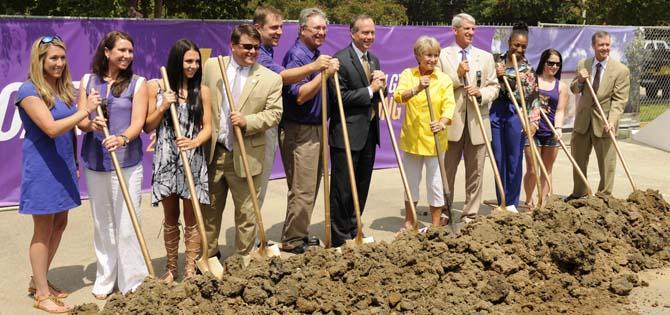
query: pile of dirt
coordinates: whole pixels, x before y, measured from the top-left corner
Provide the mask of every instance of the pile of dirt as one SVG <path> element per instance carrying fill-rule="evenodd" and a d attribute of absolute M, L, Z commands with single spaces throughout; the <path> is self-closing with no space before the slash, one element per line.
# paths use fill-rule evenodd
<path fill-rule="evenodd" d="M 305 254 L 289 258 L 255 262 L 246 268 L 240 268 L 239 259 L 230 259 L 225 262 L 227 270 L 224 281 L 218 281 L 207 274 L 171 287 L 154 280 L 147 280 L 134 294 L 112 296 L 103 309 L 102 314 L 150 314 L 173 313 L 196 314 L 254 314 L 297 313 L 336 314 L 384 314 L 395 313 L 438 314 L 542 313 L 601 314 L 626 313 L 627 296 L 634 287 L 642 285 L 635 273 L 642 270 L 667 265 L 670 260 L 670 205 L 655 191 L 636 191 L 625 201 L 608 196 L 600 196 L 577 200 L 566 203 L 556 198 L 550 200 L 546 207 L 531 214 L 514 215 L 505 213 L 495 213 L 465 226 L 458 237 L 450 236 L 447 229 L 431 229 L 425 234 L 407 233 L 391 243 L 382 242 L 354 248 L 344 248 L 341 253 L 323 249 L 311 249 Z M 93 312 L 89 304 L 75 308 L 74 314 Z"/>

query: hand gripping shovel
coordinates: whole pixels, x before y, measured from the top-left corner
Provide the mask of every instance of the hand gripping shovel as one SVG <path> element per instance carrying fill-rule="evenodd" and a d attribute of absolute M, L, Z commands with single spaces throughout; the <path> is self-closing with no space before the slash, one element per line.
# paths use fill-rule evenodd
<path fill-rule="evenodd" d="M 141 250 L 148 272 L 151 277 L 155 277 L 153 266 L 151 260 L 140 225 L 137 218 L 134 205 L 128 191 L 127 184 L 117 157 L 115 151 L 109 151 L 115 171 L 131 221 L 140 246 Z M 109 130 L 106 125 L 102 130 L 106 139 L 110 136 Z M 97 106 L 97 115 L 104 118 L 103 110 L 101 106 Z"/>
<path fill-rule="evenodd" d="M 382 104 L 383 114 L 385 119 L 387 123 L 388 130 L 392 145 L 395 154 L 396 160 L 401 177 L 405 193 L 410 201 L 409 204 L 413 221 L 412 225 L 414 230 L 418 230 L 418 220 L 416 215 L 416 211 L 411 193 L 402 161 L 398 145 L 396 139 L 393 127 L 392 126 L 391 119 L 383 92 L 379 89 L 379 94 Z"/>
<path fill-rule="evenodd" d="M 186 177 L 194 214 L 195 215 L 201 240 L 201 250 L 200 257 L 195 261 L 198 268 L 203 274 L 210 272 L 220 281 L 223 277 L 223 273 L 224 269 L 217 257 L 207 258 L 208 252 L 208 244 L 204 226 L 204 222 L 199 200 L 197 198 L 192 172 L 187 154 L 184 150 L 179 150 L 180 157 Z M 170 104 L 170 112 L 175 133 L 177 138 L 182 137 L 178 116 L 174 103 Z M 170 86 L 167 73 L 165 67 L 161 67 L 160 69 L 165 90 L 170 92 Z"/>
<path fill-rule="evenodd" d="M 634 192 L 637 190 L 630 173 L 629 169 L 620 149 L 612 128 L 612 127 L 607 120 L 601 105 L 600 104 L 596 93 L 593 88 L 591 81 L 587 77 L 586 81 L 590 92 L 593 98 L 598 111 L 599 115 L 597 115 L 604 123 L 608 129 L 608 133 L 615 147 L 618 156 L 623 166 L 632 188 Z"/>
<path fill-rule="evenodd" d="M 446 208 L 446 212 L 448 217 L 450 228 L 455 235 L 456 233 L 455 221 L 451 212 L 451 207 L 448 205 L 449 201 L 449 195 L 447 191 L 448 187 L 448 184 L 446 176 L 446 170 L 444 162 L 444 157 L 440 155 L 443 153 L 439 139 L 439 133 L 433 133 L 438 162 L 442 182 L 443 186 L 443 196 Z M 429 87 L 426 87 L 424 90 L 426 94 L 426 99 L 431 122 L 432 121 L 436 121 L 435 114 L 434 114 L 430 96 Z"/>
<path fill-rule="evenodd" d="M 343 138 L 345 146 L 345 153 L 347 161 L 349 179 L 356 218 L 356 226 L 357 228 L 355 240 L 346 240 L 346 245 L 355 246 L 365 243 L 370 243 L 374 242 L 372 237 L 363 238 L 359 201 L 357 188 L 354 171 L 348 132 L 341 94 L 338 73 L 335 73 L 334 77 L 336 93 L 337 97 L 339 114 L 343 132 Z"/>
<path fill-rule="evenodd" d="M 278 246 L 275 244 L 268 246 L 260 209 L 258 202 L 256 190 L 254 186 L 253 178 L 249 169 L 249 164 L 241 130 L 239 126 L 234 126 L 234 131 L 236 140 L 239 146 L 241 156 L 247 184 L 250 194 L 250 196 L 255 213 L 260 243 L 258 250 L 258 254 L 262 257 L 268 257 L 279 256 L 280 252 Z M 225 68 L 224 61 L 222 56 L 218 56 L 218 61 L 221 72 L 228 104 L 231 114 L 235 109 L 233 102 L 231 89 Z"/>

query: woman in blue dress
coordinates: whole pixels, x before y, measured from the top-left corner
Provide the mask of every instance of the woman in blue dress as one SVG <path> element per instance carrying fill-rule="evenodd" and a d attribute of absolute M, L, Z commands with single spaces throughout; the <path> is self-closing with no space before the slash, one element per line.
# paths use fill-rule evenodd
<path fill-rule="evenodd" d="M 71 307 L 62 301 L 68 294 L 57 288 L 47 280 L 47 272 L 59 245 L 62 235 L 67 224 L 68 210 L 81 205 L 77 182 L 74 146 L 75 136 L 73 127 L 97 108 L 100 101 L 98 93 L 92 94 L 81 108 L 74 107 L 74 90 L 66 60 L 66 48 L 61 38 L 57 36 L 42 36 L 32 44 L 30 58 L 29 79 L 20 86 L 16 100 L 21 120 L 25 129 L 25 136 L 22 146 L 22 174 L 19 213 L 33 216 L 34 230 L 29 251 L 30 261 L 33 274 L 29 286 L 29 293 L 33 294 L 35 302 L 34 307 L 52 313 L 64 313 L 69 311 Z"/>

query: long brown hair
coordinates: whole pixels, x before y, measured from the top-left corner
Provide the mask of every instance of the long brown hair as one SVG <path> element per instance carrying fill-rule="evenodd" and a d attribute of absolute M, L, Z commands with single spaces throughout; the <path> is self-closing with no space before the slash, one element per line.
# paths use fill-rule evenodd
<path fill-rule="evenodd" d="M 53 108 L 55 104 L 55 96 L 59 97 L 69 108 L 73 104 L 74 100 L 74 90 L 67 62 L 65 63 L 61 77 L 57 79 L 56 83 L 55 90 L 47 84 L 44 74 L 44 64 L 49 46 L 53 45 L 66 51 L 66 46 L 60 38 L 54 37 L 49 43 L 42 43 L 44 35 L 35 41 L 31 47 L 29 71 L 28 77 L 31 81 L 40 97 L 45 103 L 49 109 Z"/>
<path fill-rule="evenodd" d="M 129 41 L 134 47 L 134 42 L 130 36 L 130 35 L 124 32 L 116 31 L 112 31 L 105 35 L 105 36 L 100 42 L 98 46 L 91 65 L 92 72 L 102 80 L 107 74 L 109 67 L 108 59 L 105 54 L 105 49 L 112 50 L 119 39 L 123 39 Z M 111 88 L 111 92 L 115 97 L 119 97 L 123 91 L 127 88 L 133 75 L 132 64 L 132 60 L 126 69 L 121 70 L 117 78 Z"/>

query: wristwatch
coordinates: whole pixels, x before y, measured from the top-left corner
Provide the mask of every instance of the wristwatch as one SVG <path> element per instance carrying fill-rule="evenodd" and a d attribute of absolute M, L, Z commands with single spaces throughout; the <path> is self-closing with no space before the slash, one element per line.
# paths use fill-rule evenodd
<path fill-rule="evenodd" d="M 122 134 L 120 134 L 119 137 L 120 137 L 124 140 L 123 141 L 122 147 L 125 147 L 129 142 L 130 141 L 128 137 Z"/>

